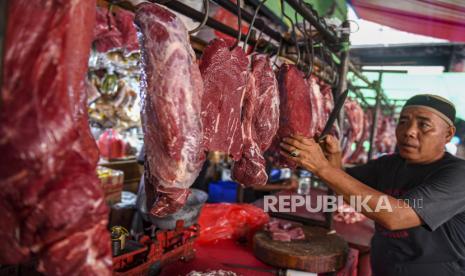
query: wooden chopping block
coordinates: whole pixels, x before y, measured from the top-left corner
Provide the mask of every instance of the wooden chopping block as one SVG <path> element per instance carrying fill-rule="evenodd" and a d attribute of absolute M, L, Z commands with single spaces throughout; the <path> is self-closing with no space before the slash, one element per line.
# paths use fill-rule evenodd
<path fill-rule="evenodd" d="M 322 227 L 308 226 L 301 226 L 305 234 L 305 239 L 287 242 L 279 241 L 273 241 L 268 232 L 260 231 L 255 234 L 253 242 L 253 247 L 255 256 L 262 261 L 272 266 L 299 270 L 317 273 L 324 273 L 337 271 L 344 266 L 349 249 L 347 243 L 340 237 L 336 234 L 327 234 L 328 230 Z"/>

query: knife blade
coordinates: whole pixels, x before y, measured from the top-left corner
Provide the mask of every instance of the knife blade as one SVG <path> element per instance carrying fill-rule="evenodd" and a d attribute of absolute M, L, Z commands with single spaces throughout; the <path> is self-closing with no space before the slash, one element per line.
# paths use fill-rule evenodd
<path fill-rule="evenodd" d="M 334 123 L 338 117 L 341 110 L 347 97 L 349 91 L 346 89 L 338 98 L 336 103 L 332 111 L 331 112 L 327 122 L 325 126 L 318 139 L 318 143 L 324 140 L 331 130 L 332 127 Z"/>

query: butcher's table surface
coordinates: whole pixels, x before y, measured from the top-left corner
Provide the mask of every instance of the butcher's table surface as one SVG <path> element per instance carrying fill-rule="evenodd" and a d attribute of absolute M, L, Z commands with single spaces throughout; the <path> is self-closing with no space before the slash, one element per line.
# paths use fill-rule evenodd
<path fill-rule="evenodd" d="M 192 271 L 224 270 L 233 271 L 240 275 L 274 275 L 274 273 L 227 266 L 226 264 L 235 264 L 248 266 L 248 267 L 273 269 L 274 267 L 267 265 L 256 258 L 253 253 L 252 245 L 247 245 L 241 244 L 232 240 L 223 240 L 213 244 L 203 245 L 196 245 L 196 258 L 187 263 L 179 262 L 167 266 L 163 268 L 161 275 L 166 276 L 185 275 Z M 351 224 L 347 224 L 335 221 L 333 225 L 338 235 L 348 242 L 350 249 L 345 267 L 340 270 L 336 275 L 353 275 L 354 269 L 358 264 L 358 258 L 359 254 L 365 254 L 369 252 L 371 238 L 374 232 L 374 223 L 370 220 L 366 220 L 362 222 Z M 298 210 L 298 214 L 302 216 L 311 216 L 316 219 L 324 217 L 320 214 L 310 214 L 304 210 Z M 326 193 L 324 191 L 313 189 L 310 194 L 313 196 Z M 279 194 L 283 194 L 290 193 L 284 191 Z"/>

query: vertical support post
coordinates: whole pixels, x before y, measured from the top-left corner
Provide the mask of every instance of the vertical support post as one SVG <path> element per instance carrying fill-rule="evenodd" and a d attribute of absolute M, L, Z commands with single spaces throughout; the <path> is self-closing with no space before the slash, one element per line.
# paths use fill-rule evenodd
<path fill-rule="evenodd" d="M 378 127 L 378 119 L 380 111 L 381 99 L 382 88 L 381 87 L 383 73 L 379 72 L 378 80 L 379 81 L 375 82 L 376 96 L 375 110 L 374 110 L 372 127 L 370 133 L 370 142 L 368 156 L 368 161 L 373 159 L 375 144 L 374 146 L 376 135 L 376 131 Z"/>

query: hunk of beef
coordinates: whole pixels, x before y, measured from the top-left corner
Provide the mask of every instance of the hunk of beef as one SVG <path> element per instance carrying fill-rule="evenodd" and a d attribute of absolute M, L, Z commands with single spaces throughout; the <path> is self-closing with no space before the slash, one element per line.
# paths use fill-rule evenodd
<path fill-rule="evenodd" d="M 125 52 L 129 53 L 134 51 L 139 50 L 139 46 L 136 27 L 134 23 L 134 15 L 133 13 L 123 9 L 117 9 L 114 14 L 117 27 L 121 34 L 121 38 Z"/>
<path fill-rule="evenodd" d="M 359 222 L 366 220 L 366 217 L 362 214 L 358 212 L 352 207 L 345 203 L 343 205 L 339 205 L 335 215 L 334 213 L 334 220 L 339 222 L 343 222 L 347 224 L 351 224 Z"/>
<path fill-rule="evenodd" d="M 200 114 L 201 100 L 203 89 L 202 80 L 189 39 L 187 32 L 182 22 L 175 14 L 156 4 L 144 3 L 139 5 L 136 14 L 136 22 L 141 31 L 142 63 L 143 70 L 141 82 L 141 91 L 143 100 L 141 115 L 143 126 L 146 155 L 146 167 L 145 174 L 148 211 L 153 215 L 162 217 L 175 212 L 181 208 L 187 199 L 189 188 L 198 176 L 205 158 L 202 146 L 203 133 Z"/>
<path fill-rule="evenodd" d="M 265 151 L 270 147 L 271 143 L 279 128 L 279 93 L 278 84 L 268 56 L 260 54 L 256 54 L 252 56 L 252 74 L 255 80 L 255 87 L 257 91 L 257 103 L 254 114 L 253 121 L 253 138 L 259 145 L 261 152 Z"/>
<path fill-rule="evenodd" d="M 343 148 L 342 159 L 343 163 L 347 162 L 348 159 L 353 152 L 352 148 L 353 144 L 360 141 L 362 137 L 363 133 L 364 121 L 364 112 L 363 110 L 356 100 L 349 99 L 345 101 L 344 107 L 345 123 Z"/>
<path fill-rule="evenodd" d="M 277 131 L 279 124 L 279 95 L 277 82 L 272 68 L 269 59 L 266 55 L 256 54 L 252 56 L 252 73 L 249 79 L 243 106 L 243 119 L 242 126 L 244 135 L 243 140 L 244 142 L 242 156 L 239 161 L 234 162 L 232 173 L 232 178 L 236 181 L 244 185 L 265 185 L 268 179 L 265 167 L 265 161 L 263 157 L 263 152 L 268 149 Z"/>
<path fill-rule="evenodd" d="M 307 80 L 310 88 L 309 92 L 310 94 L 312 106 L 312 127 L 314 134 L 320 134 L 323 130 L 328 118 L 324 96 L 321 92 L 317 77 L 312 76 Z"/>
<path fill-rule="evenodd" d="M 364 146 L 364 143 L 370 139 L 371 130 L 372 122 L 372 114 L 371 110 L 367 110 L 364 114 L 363 134 L 354 151 L 347 162 L 347 163 L 354 164 L 362 164 L 367 162 L 368 160 L 368 155 L 367 151 Z"/>
<path fill-rule="evenodd" d="M 243 118 L 242 125 L 241 123 L 243 138 L 242 136 L 243 146 L 241 157 L 239 160 L 234 162 L 232 170 L 232 179 L 243 185 L 262 185 L 266 184 L 267 178 L 265 167 L 265 161 L 261 153 L 260 147 L 254 139 L 252 134 L 253 128 L 254 111 L 257 104 L 257 92 L 255 88 L 255 80 L 252 74 L 249 78 L 247 87 L 243 103 L 242 120 Z"/>
<path fill-rule="evenodd" d="M 378 122 L 376 134 L 375 145 L 378 153 L 390 153 L 394 152 L 396 144 L 396 138 L 395 133 L 396 123 L 394 118 L 390 116 L 383 116 L 380 111 L 378 118 Z"/>
<path fill-rule="evenodd" d="M 312 104 L 310 96 L 308 83 L 304 78 L 304 74 L 293 65 L 283 64 L 278 73 L 278 82 L 280 98 L 280 105 L 279 128 L 273 144 L 273 152 L 279 152 L 279 143 L 284 137 L 288 137 L 292 134 L 298 134 L 307 137 L 313 137 L 314 133 L 313 134 Z M 295 167 L 295 163 L 280 156 L 276 156 L 274 160 L 277 161 L 277 165 L 286 166 L 293 168 Z"/>
<path fill-rule="evenodd" d="M 332 111 L 334 109 L 335 103 L 332 90 L 330 85 L 322 81 L 319 82 L 320 92 L 323 98 L 323 119 L 324 123 L 323 128 L 326 123 L 327 122 Z M 335 135 L 338 139 L 340 134 L 339 132 L 339 128 L 337 123 L 336 122 L 331 131 L 331 132 L 334 136 Z"/>
<path fill-rule="evenodd" d="M 94 30 L 94 43 L 95 49 L 99 52 L 106 52 L 118 49 L 124 50 L 124 52 L 128 53 L 139 49 L 139 46 L 137 38 L 137 31 L 133 22 L 134 20 L 134 14 L 128 11 L 121 9 L 116 9 L 116 11 L 111 12 L 106 8 L 97 5 L 96 14 L 96 24 Z"/>
<path fill-rule="evenodd" d="M 305 234 L 302 228 L 297 225 L 291 223 L 278 220 L 271 220 L 264 226 L 264 230 L 268 232 L 273 240 L 280 241 L 289 242 L 293 240 L 301 240 L 305 239 Z"/>
<path fill-rule="evenodd" d="M 87 121 L 84 83 L 95 18 L 95 1 L 69 1 L 47 0 L 36 1 L 16 0 L 9 4 L 4 60 L 4 75 L 1 93 L 0 126 L 2 161 L 0 168 L 0 237 L 4 242 L 0 255 L 0 264 L 15 264 L 26 261 L 33 253 L 39 260 L 39 270 L 48 275 L 110 275 L 111 259 L 109 234 L 106 229 L 108 220 L 108 212 L 95 170 L 98 153 L 89 131 Z"/>
<path fill-rule="evenodd" d="M 236 161 L 241 158 L 243 141 L 242 132 L 242 106 L 247 87 L 249 75 L 248 66 L 248 58 L 240 47 L 236 47 L 231 50 L 231 45 L 223 40 L 215 39 L 204 50 L 199 67 L 202 75 L 204 86 L 204 95 L 202 99 L 202 111 L 201 115 L 204 133 L 204 146 L 206 150 L 213 151 L 220 151 L 230 155 Z"/>
<path fill-rule="evenodd" d="M 121 33 L 116 26 L 116 22 L 114 17 L 106 8 L 98 6 L 96 9 L 96 22 L 94 30 L 94 42 L 95 49 L 99 52 L 107 52 L 114 49 L 121 48 L 123 44 L 122 37 Z"/>

